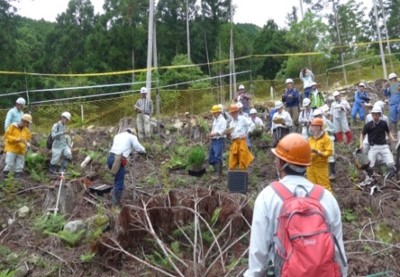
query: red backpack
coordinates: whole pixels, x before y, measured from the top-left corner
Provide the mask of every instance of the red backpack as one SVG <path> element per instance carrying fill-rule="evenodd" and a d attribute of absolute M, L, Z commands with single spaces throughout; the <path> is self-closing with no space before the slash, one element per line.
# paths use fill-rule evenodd
<path fill-rule="evenodd" d="M 317 185 L 303 197 L 297 197 L 296 193 L 292 194 L 284 185 L 278 182 L 273 182 L 272 187 L 282 200 L 283 202 L 278 220 L 277 230 L 274 236 L 275 248 L 275 257 L 274 264 L 275 276 L 293 276 L 300 277 L 304 276 L 311 277 L 323 276 L 326 277 L 341 276 L 341 272 L 339 264 L 335 260 L 335 243 L 340 252 L 340 250 L 337 240 L 331 232 L 327 223 L 325 211 L 320 202 L 324 192 L 323 188 Z M 346 264 L 342 253 L 340 253 L 343 264 Z M 299 185 L 299 187 L 307 191 L 304 187 Z"/>

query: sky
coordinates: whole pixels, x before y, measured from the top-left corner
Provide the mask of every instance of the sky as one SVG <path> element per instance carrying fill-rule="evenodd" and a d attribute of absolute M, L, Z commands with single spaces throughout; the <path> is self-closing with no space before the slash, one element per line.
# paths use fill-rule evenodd
<path fill-rule="evenodd" d="M 296 6 L 299 10 L 300 0 L 233 0 L 233 2 L 236 7 L 236 12 L 234 16 L 234 22 L 239 23 L 252 23 L 261 27 L 270 19 L 272 19 L 281 27 L 285 27 L 286 23 L 286 15 L 291 11 L 293 6 Z M 39 20 L 43 18 L 44 20 L 55 22 L 57 15 L 67 10 L 69 0 L 19 0 L 19 3 L 15 1 L 14 5 L 18 8 L 17 12 L 19 15 Z M 101 13 L 104 0 L 91 0 L 91 1 L 95 8 L 95 13 Z M 369 0 L 361 0 L 365 3 L 364 5 L 370 6 Z M 298 14 L 300 17 L 300 12 Z"/>

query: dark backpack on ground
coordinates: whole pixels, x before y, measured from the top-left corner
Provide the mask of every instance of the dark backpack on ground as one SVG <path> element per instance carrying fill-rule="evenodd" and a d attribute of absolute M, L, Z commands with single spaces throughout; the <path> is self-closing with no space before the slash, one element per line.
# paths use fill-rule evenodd
<path fill-rule="evenodd" d="M 275 276 L 288 277 L 294 276 L 299 277 L 312 276 L 337 277 L 342 276 L 340 266 L 335 260 L 335 243 L 340 252 L 339 244 L 329 228 L 324 209 L 320 203 L 324 190 L 321 186 L 315 185 L 313 189 L 307 193 L 305 197 L 298 197 L 290 191 L 282 184 L 278 182 L 273 182 L 272 187 L 283 202 L 278 219 L 277 230 L 274 236 L 275 250 L 275 258 L 274 262 Z M 344 256 L 340 253 L 343 263 L 345 264 Z M 306 191 L 304 187 L 299 185 L 298 188 L 302 188 Z"/>
<path fill-rule="evenodd" d="M 49 150 L 53 149 L 52 148 L 52 145 L 54 140 L 52 136 L 52 131 L 51 131 L 47 138 L 46 144 L 46 148 Z M 57 123 L 57 133 L 59 130 L 59 126 Z"/>

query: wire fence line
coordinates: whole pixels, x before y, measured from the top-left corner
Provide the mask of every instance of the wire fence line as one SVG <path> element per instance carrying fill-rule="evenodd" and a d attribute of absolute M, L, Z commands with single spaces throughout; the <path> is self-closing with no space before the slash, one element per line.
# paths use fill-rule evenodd
<path fill-rule="evenodd" d="M 85 94 L 87 88 L 74 88 L 74 92 L 81 95 L 71 97 L 57 98 L 60 93 L 54 93 L 53 99 L 33 101 L 25 108 L 25 112 L 31 113 L 34 121 L 32 128 L 33 132 L 47 133 L 63 111 L 69 111 L 73 115 L 71 126 L 76 127 L 93 125 L 98 126 L 112 126 L 117 124 L 122 117 L 135 117 L 133 107 L 140 96 L 136 89 L 125 90 L 104 94 L 99 93 Z M 224 85 L 198 89 L 175 89 L 170 86 L 166 87 L 153 88 L 152 99 L 155 106 L 154 111 L 161 111 L 153 116 L 158 119 L 181 114 L 188 112 L 193 115 L 198 115 L 209 111 L 212 105 L 221 103 L 227 106 L 232 102 L 229 96 L 229 85 Z M 284 80 L 271 80 L 258 79 L 241 82 L 253 98 L 253 102 L 261 103 L 279 99 L 285 87 Z M 319 85 L 319 90 L 325 92 L 332 92 L 336 87 L 343 86 L 343 70 L 339 69 L 315 76 L 315 80 Z M 381 75 L 380 67 L 367 67 L 359 66 L 355 69 L 347 71 L 347 78 L 350 84 L 356 84 L 362 81 L 367 81 L 379 79 Z M 0 129 L 2 133 L 4 130 L 4 121 L 6 114 L 10 107 L 0 109 Z M 297 88 L 302 91 L 302 82 L 297 78 L 293 78 Z M 400 72 L 400 62 L 395 65 L 395 71 Z M 242 74 L 248 74 L 245 70 Z M 25 92 L 19 96 L 24 96 Z"/>

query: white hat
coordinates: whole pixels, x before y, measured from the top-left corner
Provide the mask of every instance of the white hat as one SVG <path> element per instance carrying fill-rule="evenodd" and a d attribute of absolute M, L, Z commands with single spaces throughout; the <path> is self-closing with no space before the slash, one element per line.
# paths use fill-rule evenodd
<path fill-rule="evenodd" d="M 68 112 L 64 112 L 60 115 L 70 121 L 71 119 L 71 114 Z"/>
<path fill-rule="evenodd" d="M 329 106 L 326 104 L 325 104 L 319 108 L 320 110 L 321 108 L 322 112 L 326 113 L 329 109 Z"/>
<path fill-rule="evenodd" d="M 239 109 L 243 108 L 243 104 L 240 102 L 239 102 L 236 104 L 238 108 Z"/>
<path fill-rule="evenodd" d="M 317 85 L 317 83 L 316 82 L 312 82 L 311 85 L 312 86 Z"/>
<path fill-rule="evenodd" d="M 311 101 L 309 98 L 304 98 L 302 103 L 303 107 L 305 107 L 309 105 L 310 105 Z"/>
<path fill-rule="evenodd" d="M 24 98 L 20 97 L 16 100 L 16 104 L 19 104 L 25 106 L 26 104 L 26 102 Z"/>
<path fill-rule="evenodd" d="M 389 80 L 395 78 L 397 78 L 397 75 L 394 73 L 390 73 L 388 77 Z"/>
<path fill-rule="evenodd" d="M 289 78 L 287 80 L 286 78 L 285 84 L 292 83 L 294 83 L 293 79 Z"/>
<path fill-rule="evenodd" d="M 373 107 L 372 111 L 370 112 L 373 113 L 380 113 L 381 114 L 382 113 L 382 109 L 378 107 Z"/>
<path fill-rule="evenodd" d="M 323 115 L 323 111 L 322 110 L 318 108 L 319 109 L 315 109 L 313 113 L 314 117 L 316 116 Z"/>
<path fill-rule="evenodd" d="M 328 101 L 334 101 L 334 97 L 331 95 L 330 94 L 327 98 Z"/>
<path fill-rule="evenodd" d="M 381 101 L 377 101 L 374 105 L 373 107 L 378 107 L 382 110 L 383 110 L 385 106 L 385 102 Z"/>
<path fill-rule="evenodd" d="M 340 92 L 338 91 L 334 91 L 333 94 L 334 98 L 335 97 L 340 95 Z"/>
<path fill-rule="evenodd" d="M 140 90 L 141 95 L 142 94 L 146 94 L 147 92 L 147 91 L 146 87 L 142 87 Z"/>
<path fill-rule="evenodd" d="M 253 114 L 257 114 L 257 112 L 255 108 L 252 108 L 249 113 L 250 115 Z"/>
<path fill-rule="evenodd" d="M 240 84 L 242 85 L 239 85 L 239 90 L 244 89 L 245 89 L 244 85 Z"/>
<path fill-rule="evenodd" d="M 360 82 L 358 86 L 361 87 L 359 86 L 363 86 L 365 89 L 366 87 L 365 83 L 361 82 Z"/>
<path fill-rule="evenodd" d="M 276 101 L 275 104 L 275 109 L 279 109 L 283 107 L 283 105 L 282 101 Z"/>

